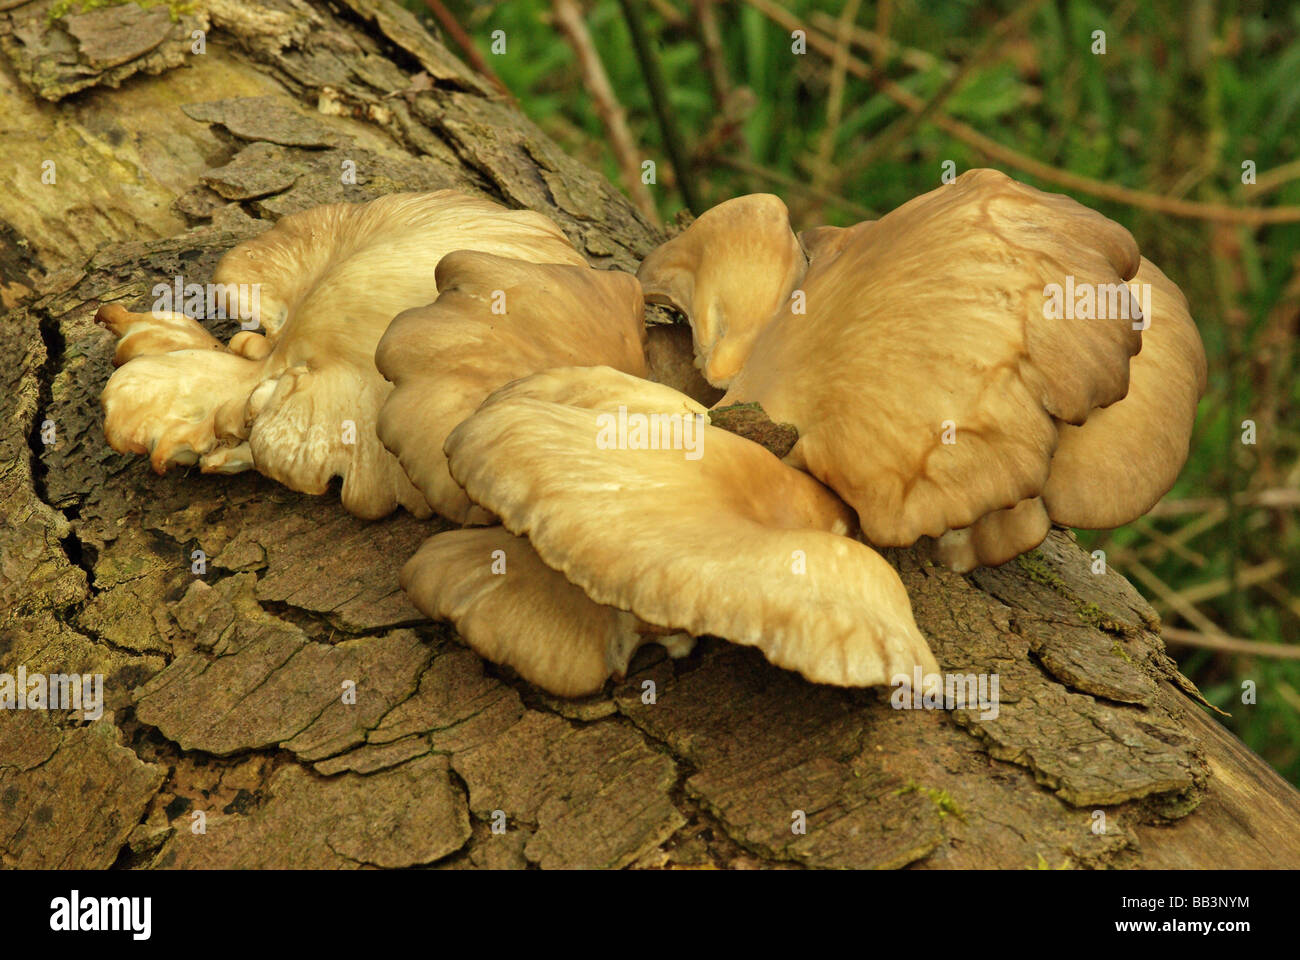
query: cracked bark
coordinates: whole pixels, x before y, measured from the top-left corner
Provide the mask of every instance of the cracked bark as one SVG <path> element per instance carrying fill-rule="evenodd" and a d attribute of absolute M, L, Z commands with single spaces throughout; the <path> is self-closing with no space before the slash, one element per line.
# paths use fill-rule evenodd
<path fill-rule="evenodd" d="M 1087 556 L 1061 530 L 1021 561 L 961 578 L 906 551 L 891 551 L 945 670 L 1000 675 L 1001 713 L 891 710 L 887 692 L 817 688 L 745 651 L 714 640 L 680 663 L 644 651 L 625 682 L 584 703 L 559 703 L 474 657 L 445 627 L 424 623 L 396 589 L 396 570 L 431 527 L 402 514 L 371 524 L 346 516 L 333 497 L 302 497 L 259 477 L 153 476 L 142 460 L 116 455 L 103 442 L 97 396 L 110 371 L 111 345 L 91 317 L 108 300 L 140 309 L 154 284 L 181 275 L 203 281 L 228 247 L 296 209 L 404 190 L 453 187 L 549 214 L 597 266 L 632 269 L 658 239 L 626 200 L 503 103 L 405 12 L 382 0 L 202 2 L 177 22 L 127 5 L 49 23 L 47 1 L 0 4 L 0 144 L 15 178 L 0 195 L 0 511 L 0 671 L 103 673 L 106 714 L 94 723 L 59 712 L 0 712 L 0 863 L 27 866 L 565 867 L 570 866 L 1084 867 L 1300 866 L 1300 796 L 1209 717 L 1165 653 L 1152 610 L 1120 575 L 1091 576 Z M 190 53 L 191 30 L 206 29 L 207 53 Z M 209 558 L 205 574 L 190 572 L 194 549 Z M 341 183 L 343 161 L 356 163 L 357 184 Z M 57 184 L 41 183 L 44 161 L 54 160 Z M 355 705 L 339 696 L 346 680 L 356 683 Z M 791 832 L 795 811 L 804 811 L 807 833 Z"/>

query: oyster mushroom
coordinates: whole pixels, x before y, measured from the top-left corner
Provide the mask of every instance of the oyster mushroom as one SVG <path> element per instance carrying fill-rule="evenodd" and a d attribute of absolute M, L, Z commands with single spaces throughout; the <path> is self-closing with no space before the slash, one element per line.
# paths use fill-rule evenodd
<path fill-rule="evenodd" d="M 482 253 L 456 252 L 444 257 L 435 272 L 439 294 L 434 303 L 399 314 L 381 340 L 374 358 L 379 372 L 395 385 L 378 416 L 378 435 L 436 512 L 458 523 L 490 523 L 491 515 L 474 506 L 448 474 L 442 447 L 447 434 L 474 411 L 493 390 L 509 382 L 552 367 L 586 364 L 608 365 L 640 377 L 646 375 L 642 297 L 636 280 L 629 274 L 581 266 L 536 264 Z"/>
<path fill-rule="evenodd" d="M 1130 360 L 1142 346 L 1143 333 L 1128 312 L 1080 320 L 1049 317 L 1044 309 L 1048 285 L 1070 283 L 1102 291 L 1119 289 L 1138 272 L 1139 252 L 1126 229 L 1066 197 L 1042 193 L 991 170 L 976 170 L 873 221 L 846 228 L 815 228 L 801 238 L 811 262 L 801 282 L 807 314 L 790 301 L 764 317 L 748 298 L 716 285 L 710 310 L 729 318 L 729 335 L 696 335 L 697 362 L 707 371 L 720 351 L 732 376 L 719 406 L 756 401 L 772 420 L 794 424 L 800 438 L 785 459 L 826 483 L 857 511 L 865 538 L 878 545 L 906 546 L 925 536 L 939 538 L 939 555 L 960 569 L 1003 562 L 1041 542 L 1053 521 L 1093 524 L 1129 520 L 1164 491 L 1185 456 L 1195 398 L 1204 382 L 1199 340 L 1190 321 L 1170 323 L 1169 344 L 1154 351 L 1161 362 L 1134 361 L 1136 371 L 1151 365 L 1153 382 L 1173 377 L 1175 398 L 1157 406 L 1158 386 L 1135 391 L 1136 402 L 1127 406 Z M 1159 432 L 1166 466 L 1145 484 L 1123 468 L 1094 470 L 1088 506 L 1075 480 L 1087 460 L 1103 456 L 1104 438 L 1088 445 L 1090 416 L 1131 431 L 1137 445 Z M 695 245 L 697 263 L 674 260 L 673 287 L 690 290 L 692 275 L 713 277 L 754 266 L 733 261 L 730 246 L 715 239 Z M 644 283 L 663 287 L 662 258 L 653 253 L 640 272 Z M 1104 455 L 1114 462 L 1145 463 L 1130 445 Z M 691 232 L 708 221 L 708 212 L 671 244 L 687 247 Z M 770 272 L 780 276 L 788 260 L 772 258 Z M 694 324 L 700 308 L 677 303 Z M 1109 512 L 1099 508 L 1108 491 L 1117 502 Z M 1141 492 L 1131 497 L 1111 485 Z"/>
<path fill-rule="evenodd" d="M 215 283 L 236 286 L 263 332 L 241 331 L 224 348 L 194 321 L 179 315 L 131 314 L 112 304 L 102 308 L 97 318 L 121 337 L 116 358 L 120 365 L 103 391 L 106 437 L 115 450 L 148 454 L 155 471 L 197 462 L 205 472 L 235 472 L 251 468 L 305 493 L 324 493 L 332 477 L 341 476 L 344 508 L 362 517 L 381 517 L 400 505 L 423 517 L 430 508 L 374 434 L 377 412 L 391 388 L 376 371 L 372 357 L 379 338 L 395 314 L 435 298 L 435 268 L 444 255 L 458 249 L 475 249 L 544 262 L 586 264 L 550 220 L 534 212 L 509 210 L 489 201 L 446 190 L 423 194 L 396 194 L 366 203 L 325 205 L 286 217 L 267 232 L 236 246 L 223 258 L 214 274 Z"/>
<path fill-rule="evenodd" d="M 402 568 L 400 583 L 416 607 L 433 619 L 450 620 L 466 643 L 485 659 L 511 667 L 525 679 L 560 697 L 580 697 L 598 692 L 609 677 L 624 678 L 633 653 L 647 642 L 659 642 L 675 657 L 685 656 L 694 646 L 693 638 L 657 628 L 622 610 L 596 603 L 557 571 L 543 563 L 527 539 L 513 535 L 500 526 L 453 530 L 430 537 Z"/>
<path fill-rule="evenodd" d="M 677 391 L 604 367 L 549 370 L 500 389 L 447 437 L 449 470 L 473 500 L 497 515 L 510 532 L 527 536 L 541 559 L 598 604 L 626 611 L 651 625 L 696 636 L 709 634 L 758 649 L 773 663 L 817 682 L 849 686 L 880 685 L 919 666 L 926 673 L 938 672 L 937 664 L 913 619 L 907 594 L 895 571 L 880 555 L 853 538 L 853 512 L 815 479 L 784 464 L 756 443 L 709 425 L 701 407 Z"/>
<path fill-rule="evenodd" d="M 647 302 L 671 306 L 686 316 L 693 332 L 697 365 L 710 385 L 725 388 L 742 364 L 763 324 L 785 305 L 807 269 L 807 262 L 790 227 L 787 207 L 777 196 L 757 193 L 729 200 L 706 211 L 685 231 L 658 247 L 642 263 L 637 274 Z"/>
<path fill-rule="evenodd" d="M 1207 387 L 1207 364 L 1203 345 L 1182 291 L 1150 261 L 1143 259 L 1133 282 L 1150 285 L 1150 316 L 1145 318 L 1141 351 L 1131 360 L 1129 390 L 1125 397 L 1111 406 L 1091 412 L 1084 425 L 1059 424 L 1059 441 L 1042 497 L 1053 522 L 1083 528 L 1108 528 L 1126 524 L 1146 513 L 1172 487 L 1186 460 L 1198 402 Z"/>

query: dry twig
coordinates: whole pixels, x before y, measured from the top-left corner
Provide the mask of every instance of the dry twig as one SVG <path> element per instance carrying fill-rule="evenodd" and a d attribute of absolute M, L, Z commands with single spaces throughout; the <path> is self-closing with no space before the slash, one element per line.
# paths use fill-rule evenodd
<path fill-rule="evenodd" d="M 609 135 L 610 145 L 625 186 L 638 210 L 657 227 L 661 225 L 653 197 L 641 177 L 641 160 L 626 120 L 626 114 L 615 94 L 602 61 L 587 29 L 576 0 L 551 0 L 556 23 L 574 52 L 583 76 L 584 85 L 592 97 L 593 104 Z"/>
<path fill-rule="evenodd" d="M 1115 185 L 1059 169 L 997 142 L 964 123 L 946 115 L 941 111 L 930 117 L 930 121 L 953 137 L 971 146 L 995 161 L 1048 182 L 1107 200 L 1169 215 L 1211 221 L 1242 224 L 1255 227 L 1271 224 L 1300 222 L 1300 207 L 1239 207 L 1172 199 L 1157 194 Z M 834 42 L 806 25 L 772 0 L 744 0 L 751 6 L 785 29 L 806 31 L 808 45 L 828 57 L 834 54 Z M 860 78 L 871 80 L 881 92 L 910 111 L 919 112 L 925 108 L 925 101 L 888 79 L 874 74 L 870 66 L 851 56 L 847 61 L 849 73 Z"/>

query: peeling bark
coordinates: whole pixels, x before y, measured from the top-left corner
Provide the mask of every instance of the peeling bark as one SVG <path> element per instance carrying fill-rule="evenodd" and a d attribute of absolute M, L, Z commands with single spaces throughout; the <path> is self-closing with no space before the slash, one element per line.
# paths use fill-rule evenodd
<path fill-rule="evenodd" d="M 888 692 L 814 687 L 746 650 L 712 640 L 681 662 L 643 650 L 626 681 L 587 701 L 561 704 L 475 657 L 444 627 L 424 622 L 396 588 L 396 570 L 435 525 L 400 514 L 372 524 L 345 515 L 334 497 L 302 497 L 258 476 L 152 476 L 146 464 L 105 447 L 98 403 L 114 347 L 91 318 L 103 302 L 145 307 L 153 284 L 181 275 L 205 280 L 228 247 L 287 214 L 325 201 L 363 200 L 400 190 L 454 187 L 550 215 L 597 267 L 633 269 L 658 238 L 621 194 L 571 159 L 489 90 L 405 12 L 383 0 L 202 2 L 178 21 L 127 4 L 50 22 L 48 0 L 0 4 L 0 146 L 16 173 L 0 199 L 0 512 L 0 672 L 103 673 L 106 712 L 94 722 L 61 712 L 0 711 L 0 863 L 30 867 L 771 866 L 841 867 L 1300 866 L 1300 795 L 1209 717 L 1162 647 L 1154 613 L 1120 575 L 1092 576 L 1088 558 L 1063 530 L 1018 562 L 963 577 L 931 565 L 920 551 L 890 551 L 945 671 L 999 674 L 1002 704 L 996 719 L 971 710 L 892 710 Z M 191 53 L 191 30 L 206 29 L 207 53 Z M 44 161 L 53 160 L 57 183 L 41 182 Z M 345 160 L 356 165 L 355 185 L 340 177 Z"/>

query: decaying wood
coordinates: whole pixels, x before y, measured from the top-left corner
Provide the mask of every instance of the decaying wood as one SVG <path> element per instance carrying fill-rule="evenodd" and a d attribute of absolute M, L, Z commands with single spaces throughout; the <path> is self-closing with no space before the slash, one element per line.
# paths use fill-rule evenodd
<path fill-rule="evenodd" d="M 400 9 L 382 0 L 202 0 L 178 18 L 120 5 L 50 22 L 48 2 L 0 2 L 0 148 L 14 177 L 0 196 L 0 407 L 0 672 L 103 673 L 107 710 L 94 722 L 47 710 L 0 713 L 0 861 L 17 866 L 776 866 L 897 867 L 1300 866 L 1300 796 L 1210 717 L 1164 651 L 1153 611 L 1119 574 L 1092 575 L 1088 558 L 1062 530 L 1020 561 L 962 578 L 927 562 L 922 551 L 891 551 L 945 670 L 1000 676 L 1000 712 L 891 709 L 888 691 L 821 688 L 770 666 L 752 651 L 713 641 L 677 663 L 644 651 L 627 681 L 586 702 L 558 702 L 475 657 L 446 628 L 424 622 L 396 587 L 396 568 L 436 526 L 401 514 L 372 524 L 344 515 L 335 497 L 302 497 L 258 476 L 153 475 L 144 460 L 112 453 L 102 438 L 98 395 L 111 370 L 112 340 L 91 319 L 104 302 L 145 309 L 153 285 L 180 276 L 205 281 L 223 251 L 287 213 L 327 201 L 361 200 L 400 190 L 455 187 L 551 215 L 596 266 L 633 269 L 657 239 L 627 200 L 564 154 Z M 807 834 L 791 832 L 797 810 L 806 814 Z M 193 31 L 203 31 L 207 52 L 193 54 Z M 345 683 L 356 683 L 356 704 L 341 701 Z"/>

